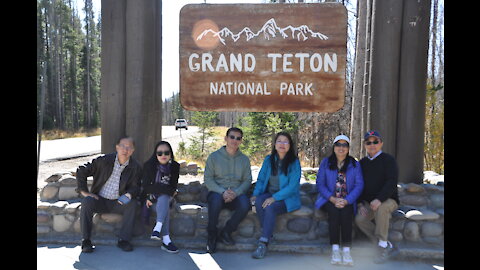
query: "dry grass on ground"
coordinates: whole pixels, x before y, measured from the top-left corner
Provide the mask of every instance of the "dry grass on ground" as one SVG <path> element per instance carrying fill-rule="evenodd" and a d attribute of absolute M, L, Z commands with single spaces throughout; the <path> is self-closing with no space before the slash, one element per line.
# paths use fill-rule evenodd
<path fill-rule="evenodd" d="M 61 139 L 68 138 L 81 137 L 85 137 L 96 136 L 101 135 L 101 128 L 94 128 L 90 129 L 82 128 L 78 131 L 72 131 L 56 129 L 50 130 L 43 130 L 42 133 L 42 140 L 48 140 Z"/>

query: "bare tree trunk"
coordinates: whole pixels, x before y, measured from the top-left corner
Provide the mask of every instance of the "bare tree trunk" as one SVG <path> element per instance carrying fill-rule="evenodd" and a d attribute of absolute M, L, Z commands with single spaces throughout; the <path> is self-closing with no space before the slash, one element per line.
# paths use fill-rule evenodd
<path fill-rule="evenodd" d="M 434 86 L 436 85 L 435 74 L 436 49 L 437 37 L 437 24 L 438 18 L 437 20 L 438 4 L 438 0 L 433 0 L 433 16 L 431 28 L 431 52 L 430 73 L 430 83 Z"/>
<path fill-rule="evenodd" d="M 92 114 L 91 110 L 92 106 L 91 101 L 91 92 L 90 69 L 90 41 L 91 37 L 90 30 L 91 25 L 90 24 L 90 18 L 92 10 L 92 5 L 91 0 L 85 0 L 85 14 L 86 40 L 85 44 L 86 48 L 86 90 L 84 103 L 85 113 L 84 118 L 86 127 L 91 128 L 91 120 Z"/>
<path fill-rule="evenodd" d="M 101 5 L 101 11 L 104 15 L 101 19 L 102 28 L 101 33 L 102 38 L 101 43 L 102 52 L 101 71 L 101 125 L 102 129 L 101 144 L 101 153 L 109 153 L 115 151 L 115 143 L 119 136 L 126 135 L 125 131 L 126 105 L 125 75 L 126 69 L 126 20 L 125 16 L 126 6 L 126 1 L 110 0 L 102 0 Z M 106 14 L 112 14 L 107 16 Z"/>
<path fill-rule="evenodd" d="M 421 184 L 423 177 L 423 163 L 425 119 L 426 86 L 428 58 L 428 48 L 431 0 L 419 0 L 417 1 L 404 1 L 403 21 L 402 32 L 399 85 L 397 129 L 395 158 L 396 157 L 399 169 L 398 178 L 399 182 Z"/>
<path fill-rule="evenodd" d="M 311 133 L 312 139 L 312 146 L 315 146 L 316 144 L 316 138 L 317 140 L 320 139 L 316 136 L 316 121 L 312 121 L 312 135 Z M 310 147 L 313 149 L 312 162 L 310 166 L 314 167 L 316 164 L 316 162 L 317 152 L 315 151 L 316 147 Z M 312 115 L 311 117 L 313 118 L 314 113 L 308 113 Z"/>
<path fill-rule="evenodd" d="M 72 53 L 70 59 L 71 79 L 72 83 L 70 91 L 70 104 L 72 124 L 72 129 L 76 131 L 79 127 L 78 118 L 78 114 L 76 98 L 77 90 L 77 77 L 76 79 L 77 71 L 77 65 L 76 52 L 73 48 Z M 74 6 L 70 0 L 70 8 L 72 9 L 72 13 L 71 20 L 72 29 L 76 29 L 75 20 L 76 14 L 76 10 Z"/>
<path fill-rule="evenodd" d="M 355 61 L 354 80 L 352 100 L 351 125 L 350 126 L 350 141 L 351 139 L 350 153 L 353 157 L 361 158 L 362 140 L 362 103 L 364 79 L 366 52 L 366 40 L 367 0 L 359 0 L 357 3 L 357 29 L 356 50 Z"/>
<path fill-rule="evenodd" d="M 37 180 L 38 182 L 39 163 L 40 157 L 41 143 L 42 137 L 43 123 L 43 119 L 45 104 L 45 90 L 47 63 L 45 60 L 42 69 L 41 93 L 40 98 L 40 109 L 39 113 L 40 117 L 39 116 L 38 131 L 38 138 L 37 159 Z"/>
<path fill-rule="evenodd" d="M 59 84 L 59 74 L 58 69 L 59 65 L 58 52 L 59 47 L 58 44 L 58 36 L 57 34 L 58 28 L 56 16 L 56 1 L 52 1 L 49 5 L 49 17 L 50 29 L 49 34 L 51 42 L 50 53 L 50 61 L 53 61 L 53 66 L 50 70 L 51 79 L 50 90 L 51 95 L 49 100 L 53 108 L 53 119 L 54 127 L 60 127 L 59 122 L 60 124 L 61 119 L 59 93 L 60 89 Z"/>
<path fill-rule="evenodd" d="M 374 0 L 372 12 L 372 29 L 370 79 L 370 128 L 381 131 L 383 143 L 382 150 L 396 157 L 396 132 L 398 109 L 398 98 L 400 70 L 401 35 L 403 12 L 403 1 L 399 0 Z"/>
<path fill-rule="evenodd" d="M 361 125 L 361 136 L 365 132 L 370 128 L 370 123 L 369 119 L 370 113 L 370 69 L 371 49 L 372 17 L 373 0 L 367 0 L 366 15 L 366 20 L 365 43 L 365 53 L 364 74 L 362 90 L 362 102 Z M 365 149 L 361 146 L 359 157 L 365 156 Z"/>
<path fill-rule="evenodd" d="M 49 62 L 53 59 L 53 55 L 51 45 L 51 28 L 50 21 L 52 20 L 51 13 L 51 3 L 47 3 L 45 9 L 45 39 L 46 59 L 46 63 L 50 64 L 45 66 L 47 75 L 46 77 L 48 81 L 44 82 L 46 83 L 45 104 L 45 108 L 44 115 L 52 115 L 53 118 L 54 110 L 54 106 L 50 100 L 54 97 L 53 89 L 54 89 L 53 85 L 53 81 L 52 66 Z"/>
<path fill-rule="evenodd" d="M 57 76 L 58 92 L 58 96 L 59 126 L 61 130 L 65 129 L 65 116 L 63 96 L 64 96 L 64 73 L 63 62 L 64 64 L 63 57 L 63 33 L 62 18 L 63 12 L 60 10 L 58 17 L 58 29 L 57 27 L 58 35 L 57 42 L 58 46 L 57 53 L 57 61 L 58 65 L 57 69 L 58 71 Z M 59 5 L 63 5 L 62 1 Z"/>
<path fill-rule="evenodd" d="M 59 19 L 56 10 L 57 6 L 57 2 L 56 0 L 51 4 L 53 4 L 52 13 L 52 19 L 51 23 L 53 23 L 54 27 L 52 27 L 53 33 L 53 38 L 54 48 L 53 52 L 54 56 L 55 90 L 54 102 L 55 106 L 55 126 L 58 128 L 63 129 L 62 113 L 61 106 L 62 102 L 61 97 L 62 97 L 61 78 L 61 71 L 60 54 L 61 48 L 59 44 L 59 38 L 60 40 L 59 33 L 61 32 L 60 27 Z"/>

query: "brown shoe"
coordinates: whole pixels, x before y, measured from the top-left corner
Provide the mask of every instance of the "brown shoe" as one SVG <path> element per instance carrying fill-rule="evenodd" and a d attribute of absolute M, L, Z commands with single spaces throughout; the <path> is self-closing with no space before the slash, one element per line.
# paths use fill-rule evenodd
<path fill-rule="evenodd" d="M 129 241 L 123 240 L 119 240 L 117 244 L 118 247 L 124 251 L 128 252 L 133 250 L 133 247 Z"/>
<path fill-rule="evenodd" d="M 223 230 L 222 230 L 219 237 L 219 240 L 226 245 L 228 245 L 230 246 L 235 244 L 235 242 L 232 237 L 231 234 Z"/>

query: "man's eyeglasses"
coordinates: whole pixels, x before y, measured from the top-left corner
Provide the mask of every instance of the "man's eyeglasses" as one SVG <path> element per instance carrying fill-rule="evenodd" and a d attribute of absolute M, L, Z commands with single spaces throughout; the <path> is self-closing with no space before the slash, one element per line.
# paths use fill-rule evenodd
<path fill-rule="evenodd" d="M 238 141 L 242 140 L 242 137 L 237 137 L 233 135 L 229 135 L 228 137 L 233 140 L 234 139 L 236 139 Z"/>
<path fill-rule="evenodd" d="M 123 144 L 118 144 L 119 147 L 126 150 L 126 151 L 130 151 L 134 149 L 133 147 L 127 146 Z"/>
<path fill-rule="evenodd" d="M 158 151 L 156 152 L 157 156 L 161 156 L 166 155 L 166 156 L 170 155 L 171 152 L 167 150 L 168 151 Z"/>
<path fill-rule="evenodd" d="M 374 142 L 370 141 L 366 141 L 365 144 L 368 145 L 375 144 L 375 145 L 379 143 L 379 141 L 377 140 L 373 141 Z"/>

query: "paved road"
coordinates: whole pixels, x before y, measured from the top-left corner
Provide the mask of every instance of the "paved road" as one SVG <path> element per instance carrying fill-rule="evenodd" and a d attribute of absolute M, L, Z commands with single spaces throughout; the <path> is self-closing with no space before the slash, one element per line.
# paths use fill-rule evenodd
<path fill-rule="evenodd" d="M 171 145 L 173 149 L 174 153 L 177 152 L 178 148 L 178 144 L 183 141 L 184 142 L 188 145 L 189 141 L 189 138 L 194 136 L 198 136 L 198 130 L 199 130 L 197 126 L 190 126 L 189 125 L 188 130 L 182 129 L 180 129 L 176 131 L 174 126 L 163 126 L 162 129 L 162 136 L 163 140 L 168 141 Z"/>
<path fill-rule="evenodd" d="M 52 245 L 37 245 L 37 269 L 44 270 L 94 269 L 101 270 L 113 269 L 117 270 L 138 269 L 146 270 L 155 269 L 199 269 L 203 270 L 230 269 L 246 269 L 251 270 L 258 269 L 263 270 L 267 269 L 284 270 L 296 269 L 307 270 L 329 270 L 354 269 L 381 270 L 385 269 L 394 270 L 444 270 L 444 263 L 433 263 L 414 261 L 391 261 L 381 265 L 374 264 L 368 256 L 355 256 L 355 249 L 352 249 L 352 255 L 355 263 L 354 267 L 331 266 L 329 262 L 329 254 L 300 254 L 271 252 L 262 260 L 251 259 L 250 252 L 232 252 L 220 251 L 212 255 L 200 250 L 187 249 L 181 251 L 177 254 L 169 254 L 157 247 L 138 246 L 131 252 L 123 252 L 115 246 L 100 245 L 92 254 L 82 254 L 80 246 L 70 245 Z"/>
<path fill-rule="evenodd" d="M 40 162 L 45 162 L 65 159 L 82 156 L 92 155 L 100 153 L 101 147 L 101 136 L 93 136 L 89 137 L 73 138 L 42 141 L 41 143 L 40 156 Z M 189 137 L 194 136 L 198 131 L 198 127 L 194 126 L 190 126 L 188 130 L 180 129 L 176 131 L 174 126 L 163 126 L 162 129 L 163 139 L 170 142 L 174 151 L 177 151 L 178 143 L 183 140 L 187 142 Z M 37 150 L 38 148 L 38 141 L 37 143 Z"/>

